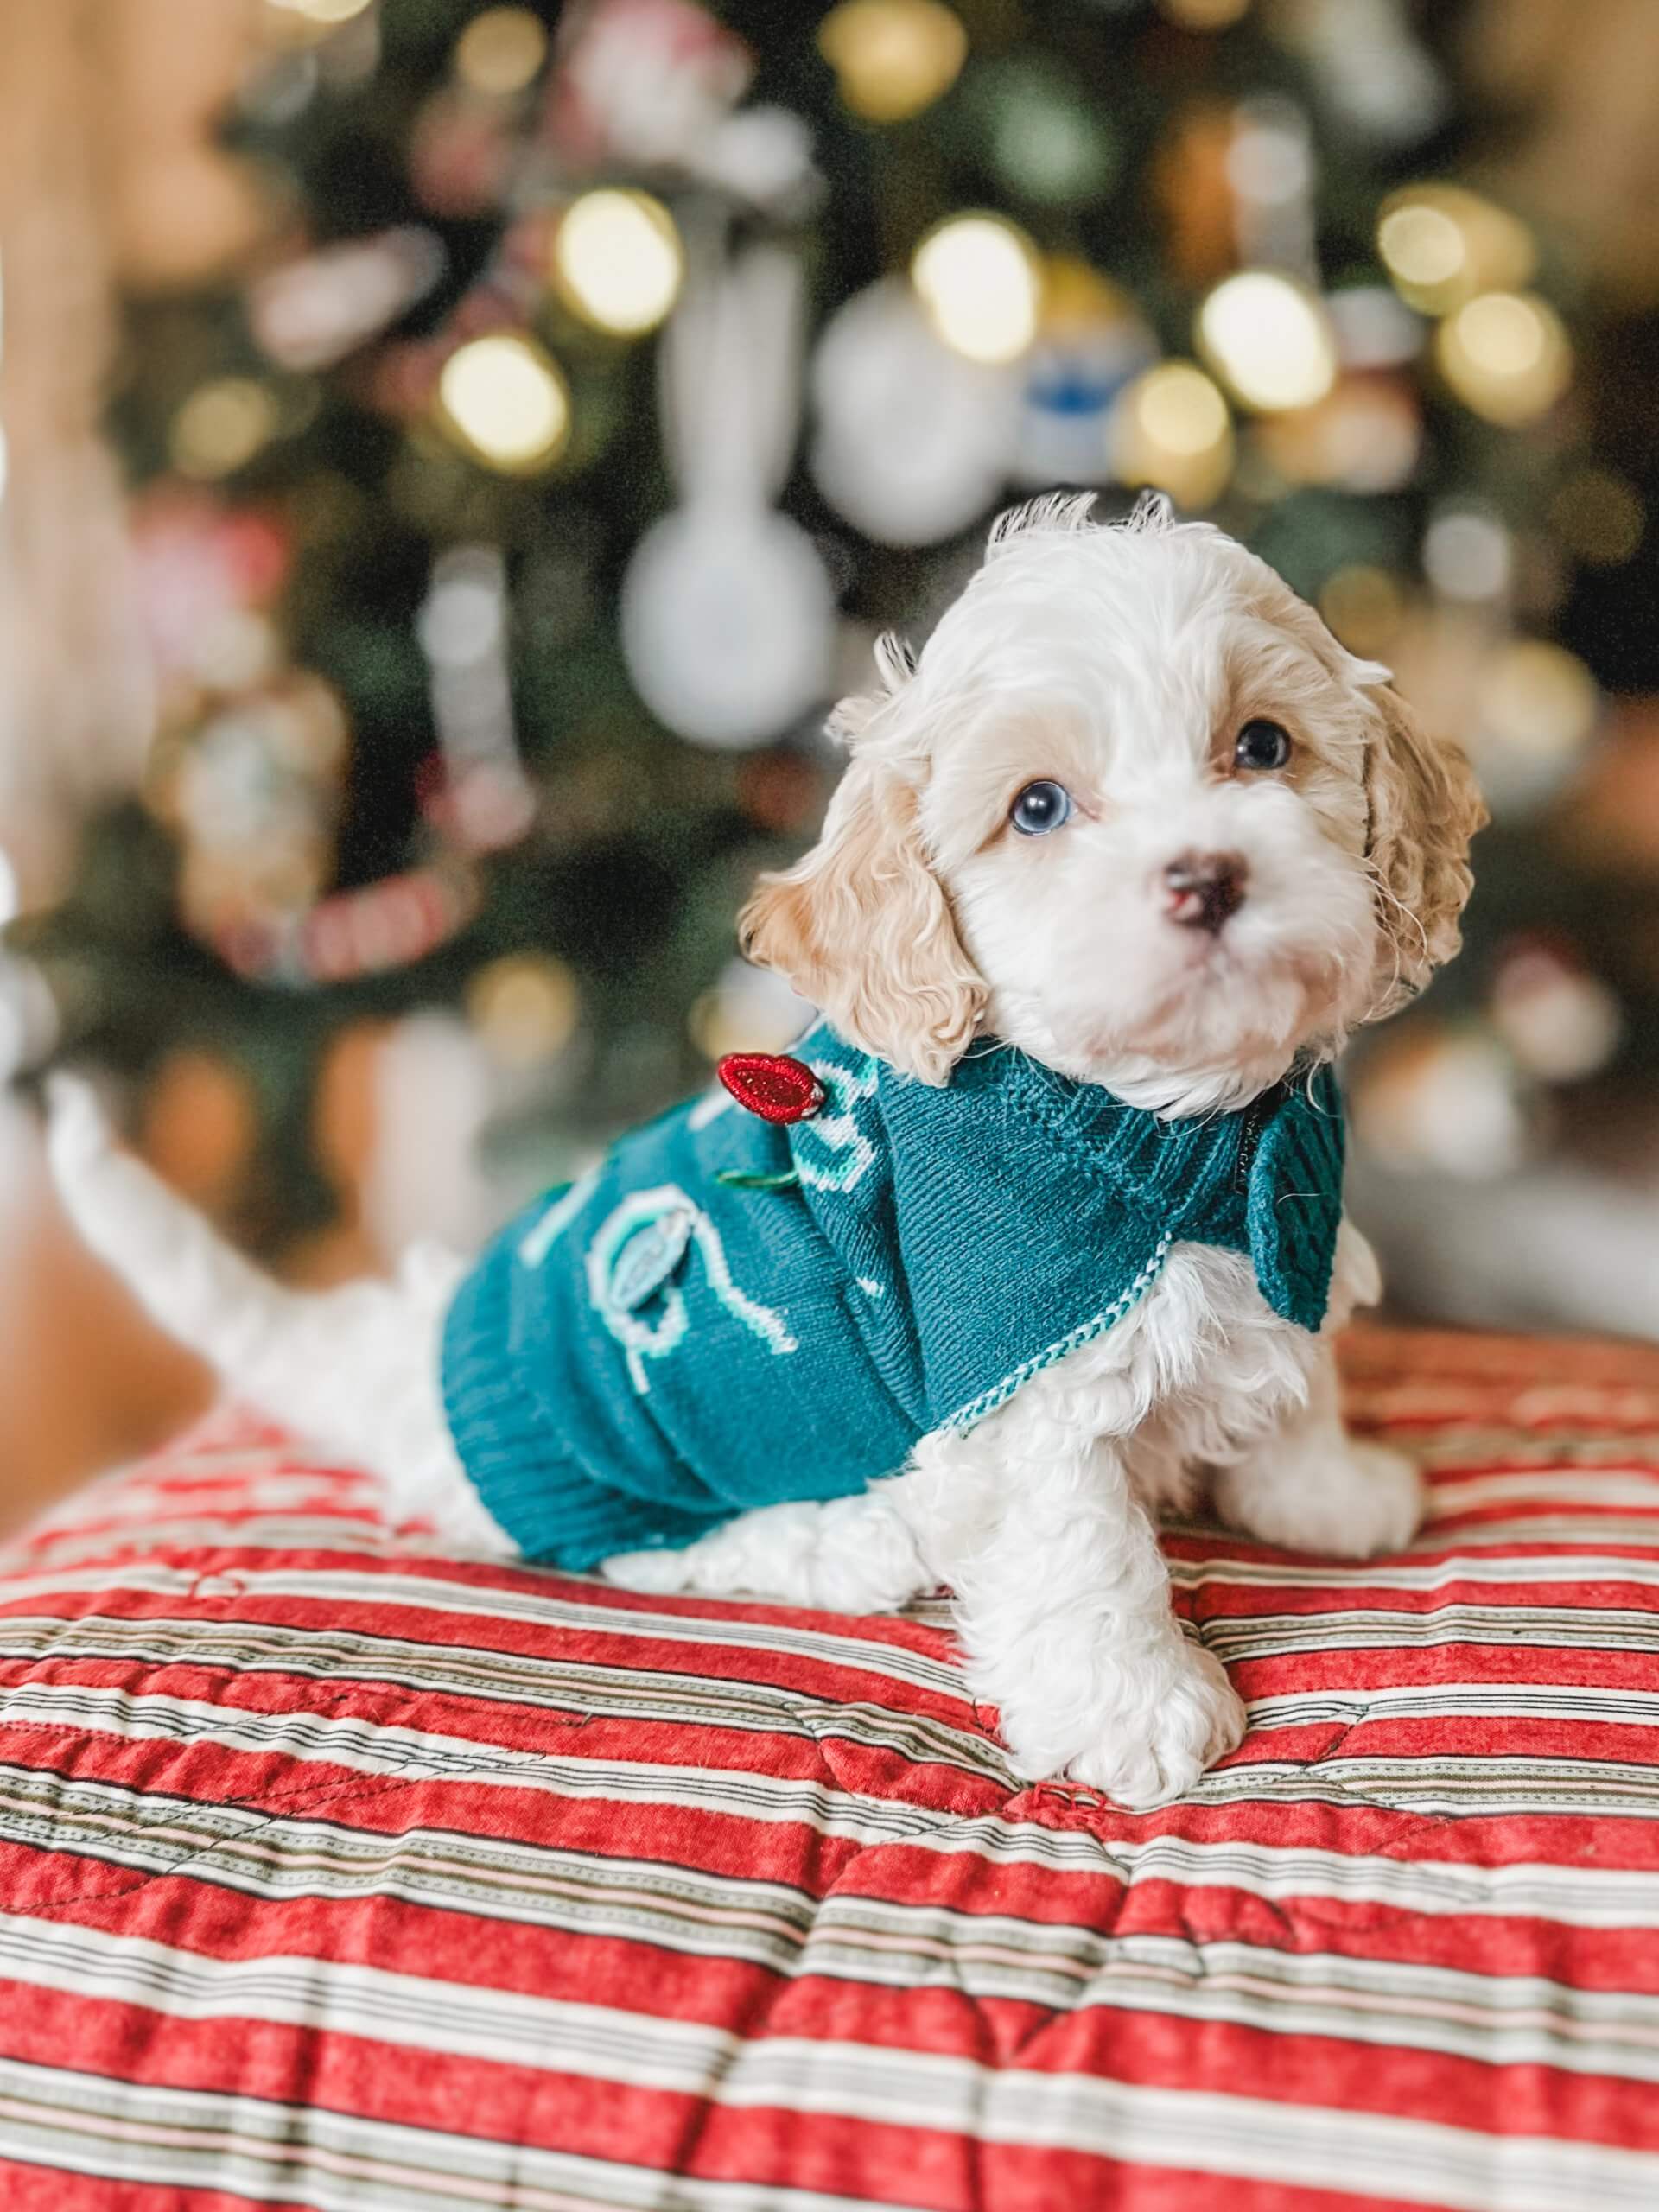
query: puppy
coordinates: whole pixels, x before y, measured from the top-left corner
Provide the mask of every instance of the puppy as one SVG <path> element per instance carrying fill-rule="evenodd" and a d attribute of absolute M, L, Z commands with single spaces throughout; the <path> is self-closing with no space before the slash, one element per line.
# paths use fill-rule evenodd
<path fill-rule="evenodd" d="M 1015 510 L 918 658 L 884 640 L 880 691 L 836 710 L 851 760 L 814 851 L 759 887 L 741 923 L 747 949 L 824 1012 L 792 1070 L 804 1119 L 752 1120 L 720 1091 L 621 1142 L 602 1168 L 531 1210 L 476 1266 L 417 1254 L 399 1281 L 304 1298 L 267 1283 L 108 1139 L 87 1093 L 60 1090 L 51 1138 L 63 1195 L 88 1238 L 237 1389 L 376 1471 L 452 1542 L 554 1561 L 653 1592 L 748 1592 L 847 1610 L 885 1608 L 949 1583 L 973 1694 L 996 1708 L 1013 1764 L 1030 1778 L 1067 1776 L 1137 1809 L 1177 1796 L 1243 1737 L 1245 1716 L 1221 1666 L 1175 1622 L 1154 1522 L 1207 1481 L 1221 1516 L 1266 1542 L 1355 1558 L 1400 1547 L 1419 1525 L 1420 1482 L 1408 1461 L 1343 1431 L 1330 1334 L 1379 1289 L 1371 1253 L 1340 1213 L 1341 1116 L 1327 1065 L 1351 1031 L 1413 995 L 1455 950 L 1480 804 L 1462 756 L 1426 737 L 1376 664 L 1354 659 L 1268 567 L 1217 531 L 1145 500 L 1126 525 L 1094 525 L 1086 497 Z"/>

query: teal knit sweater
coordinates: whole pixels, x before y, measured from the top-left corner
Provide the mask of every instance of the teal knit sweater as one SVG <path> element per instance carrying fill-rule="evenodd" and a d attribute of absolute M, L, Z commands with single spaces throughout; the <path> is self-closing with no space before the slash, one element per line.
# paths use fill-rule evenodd
<path fill-rule="evenodd" d="M 599 1169 L 532 1207 L 489 1248 L 455 1296 L 443 1335 L 444 1401 L 460 1458 L 487 1509 L 527 1556 L 580 1570 L 619 1550 L 683 1545 L 739 1512 L 772 1503 L 849 1495 L 900 1467 L 919 1437 L 939 1427 L 969 1428 L 1007 1400 L 1027 1377 L 1111 1326 L 1154 1281 L 1173 1243 L 1192 1240 L 1249 1255 L 1264 1298 L 1289 1321 L 1314 1331 L 1324 1317 L 1340 1211 L 1344 1136 L 1340 1097 L 1328 1069 L 1227 1116 L 1167 1122 L 982 1040 L 940 1089 L 899 1074 L 821 1026 L 798 1048 L 827 1094 L 816 1116 L 782 1128 L 753 1117 L 719 1092 L 622 1138 Z"/>

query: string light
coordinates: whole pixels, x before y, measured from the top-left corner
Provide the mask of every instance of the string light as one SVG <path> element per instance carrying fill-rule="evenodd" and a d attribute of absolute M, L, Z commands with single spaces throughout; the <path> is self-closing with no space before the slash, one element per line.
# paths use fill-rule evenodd
<path fill-rule="evenodd" d="M 1199 508 L 1211 504 L 1230 481 L 1234 461 L 1234 439 L 1226 403 L 1214 382 L 1192 363 L 1176 361 L 1158 365 L 1133 381 L 1122 394 L 1109 426 L 1109 449 L 1115 474 L 1128 486 L 1162 489 L 1185 507 Z"/>
<path fill-rule="evenodd" d="M 1541 416 L 1559 399 L 1572 378 L 1573 351 L 1560 318 L 1547 302 L 1532 294 L 1491 292 L 1470 301 L 1442 324 L 1435 353 L 1442 374 L 1457 396 L 1476 413 L 1503 427 L 1516 428 Z"/>
<path fill-rule="evenodd" d="M 270 4 L 285 12 L 299 16 L 315 24 L 330 28 L 344 23 L 362 12 L 372 3 L 372 0 L 270 0 Z"/>
<path fill-rule="evenodd" d="M 671 215 L 660 201 L 643 191 L 605 188 L 582 194 L 569 207 L 559 223 L 553 245 L 554 274 L 561 295 L 575 311 L 592 326 L 620 336 L 640 335 L 659 325 L 673 306 L 683 278 L 683 250 Z"/>
<path fill-rule="evenodd" d="M 1531 234 L 1517 218 L 1465 188 L 1448 185 L 1415 185 L 1394 194 L 1383 204 L 1377 227 L 1378 250 L 1396 289 L 1409 305 L 1434 316 L 1445 315 L 1485 290 L 1518 290 L 1532 278 L 1537 253 Z"/>
<path fill-rule="evenodd" d="M 936 0 L 847 0 L 826 16 L 818 31 L 819 49 L 836 73 L 840 98 L 851 111 L 868 121 L 884 124 L 906 120 L 936 102 L 956 80 L 967 54 L 967 35 L 957 16 Z"/>
<path fill-rule="evenodd" d="M 1214 31 L 1225 29 L 1240 21 L 1248 11 L 1252 0 L 1158 0 L 1160 10 L 1169 20 L 1185 29 Z"/>
<path fill-rule="evenodd" d="M 201 385 L 184 401 L 175 414 L 168 435 L 172 462 L 181 474 L 200 480 L 226 476 L 246 464 L 276 433 L 278 417 L 277 405 L 268 387 L 249 378 L 226 378 Z"/>
<path fill-rule="evenodd" d="M 931 231 L 918 246 L 912 263 L 912 281 L 939 335 L 957 351 L 974 360 L 997 365 L 1014 360 L 1029 347 L 1037 332 L 1040 295 L 1040 266 L 1032 242 L 1016 226 L 990 214 L 951 218 Z"/>
<path fill-rule="evenodd" d="M 1279 272 L 1261 270 L 1242 271 L 1217 286 L 1203 303 L 1198 318 L 1198 350 L 1242 404 L 1262 413 L 1313 406 L 1331 391 L 1338 368 L 1334 334 L 1321 302 L 1304 286 Z"/>
<path fill-rule="evenodd" d="M 563 449 L 569 432 L 569 401 L 564 378 L 556 364 L 533 340 L 514 334 L 497 333 L 470 340 L 448 358 L 439 379 L 439 401 L 443 419 L 478 460 L 504 474 L 531 474 L 550 465 Z"/>
<path fill-rule="evenodd" d="M 487 97 L 506 98 L 524 89 L 535 79 L 547 58 L 548 35 L 540 17 L 522 5 L 489 8 L 470 22 L 457 43 L 454 59 L 455 72 L 472 90 Z"/>

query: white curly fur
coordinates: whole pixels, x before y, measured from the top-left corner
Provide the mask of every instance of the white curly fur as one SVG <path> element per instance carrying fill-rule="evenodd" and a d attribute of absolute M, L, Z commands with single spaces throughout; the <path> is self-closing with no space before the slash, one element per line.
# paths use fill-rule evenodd
<path fill-rule="evenodd" d="M 1341 1038 L 1454 950 L 1478 804 L 1459 755 L 1425 737 L 1375 664 L 1355 662 L 1268 569 L 1218 533 L 1147 502 L 1125 529 L 1093 526 L 1086 499 L 1039 501 L 998 523 L 987 563 L 918 659 L 895 640 L 880 649 L 880 694 L 836 710 L 854 758 L 818 848 L 797 868 L 763 882 L 744 922 L 752 945 L 868 1047 L 935 1083 L 978 1030 L 1168 1116 L 1236 1106 Z M 683 1550 L 613 1558 L 603 1572 L 639 1590 L 760 1593 L 847 1611 L 893 1607 L 944 1582 L 952 1588 L 974 1694 L 997 1707 L 1013 1765 L 1031 1778 L 1065 1775 L 1140 1808 L 1179 1795 L 1243 1736 L 1245 1715 L 1221 1665 L 1176 1624 L 1154 1522 L 1205 1481 L 1224 1518 L 1265 1541 L 1357 1558 L 1404 1544 L 1420 1519 L 1420 1481 L 1408 1460 L 1344 1433 L 1329 1333 L 1379 1287 L 1370 1248 L 1344 1224 L 1325 1332 L 1313 1338 L 1270 1310 L 1239 1255 L 1178 1244 L 1155 1284 L 1112 1330 L 1033 1378 L 973 1432 L 926 1436 L 905 1470 L 856 1498 L 755 1511 Z M 84 1232 L 175 1332 L 213 1358 L 236 1388 L 388 1480 L 400 1508 L 467 1549 L 511 1551 L 455 1461 L 436 1389 L 438 1330 L 461 1263 L 441 1254 L 414 1257 L 397 1281 L 305 1297 L 269 1284 L 110 1140 L 88 1093 L 60 1087 L 51 1141 L 60 1186 Z M 1215 933 L 1172 926 L 1161 870 L 1180 851 L 1225 845 L 1248 868 L 1244 906 Z M 1013 797 L 1039 776 L 1066 783 L 1077 817 L 1053 837 L 1020 839 L 1007 826 Z M 1233 775 L 1232 735 L 1253 715 L 1287 726 L 1297 750 L 1283 776 Z"/>

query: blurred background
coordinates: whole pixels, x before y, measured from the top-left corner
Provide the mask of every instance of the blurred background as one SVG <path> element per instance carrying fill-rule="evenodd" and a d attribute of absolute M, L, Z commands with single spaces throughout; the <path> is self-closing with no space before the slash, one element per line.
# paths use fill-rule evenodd
<path fill-rule="evenodd" d="M 95 1070 L 145 1154 L 271 1266 L 318 1281 L 382 1265 L 416 1235 L 469 1243 L 626 1124 L 702 1083 L 721 1052 L 787 1044 L 805 1009 L 733 951 L 732 916 L 753 872 L 809 842 L 837 771 L 819 725 L 888 625 L 918 640 L 976 562 L 988 515 L 1032 489 L 1098 486 L 1105 514 L 1150 484 L 1249 540 L 1474 756 L 1493 811 L 1459 966 L 1351 1056 L 1356 1209 L 1382 1248 L 1402 1313 L 1659 1336 L 1659 8 L 1642 0 L 0 0 L 0 905 L 9 923 L 0 961 L 0 1495 L 6 1511 L 160 1433 L 202 1399 L 206 1379 L 146 1326 L 67 1236 L 41 1179 L 32 1092 L 54 1063 Z"/>

